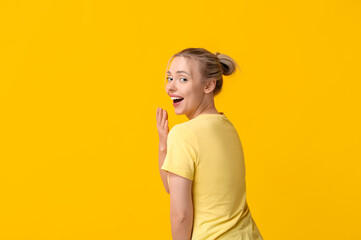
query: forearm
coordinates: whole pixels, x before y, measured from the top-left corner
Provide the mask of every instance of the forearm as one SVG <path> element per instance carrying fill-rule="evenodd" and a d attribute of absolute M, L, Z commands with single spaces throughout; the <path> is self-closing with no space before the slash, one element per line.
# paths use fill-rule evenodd
<path fill-rule="evenodd" d="M 159 145 L 159 170 L 162 181 L 166 191 L 169 195 L 169 188 L 167 180 L 167 177 L 168 173 L 162 169 L 161 168 L 165 159 L 167 151 L 167 148 L 161 145 Z"/>
<path fill-rule="evenodd" d="M 171 218 L 171 224 L 172 236 L 173 240 L 190 240 L 192 235 L 193 221 L 193 215 L 191 215 L 186 218 L 184 218 L 181 220 L 172 220 Z"/>

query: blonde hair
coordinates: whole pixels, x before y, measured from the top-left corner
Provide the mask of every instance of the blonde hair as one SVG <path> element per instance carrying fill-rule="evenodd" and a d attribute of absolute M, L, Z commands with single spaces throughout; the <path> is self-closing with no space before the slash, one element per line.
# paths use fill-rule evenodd
<path fill-rule="evenodd" d="M 202 77 L 201 81 L 203 83 L 211 78 L 216 78 L 216 85 L 213 91 L 214 96 L 218 95 L 221 91 L 223 83 L 223 75 L 227 76 L 233 74 L 237 67 L 239 70 L 239 67 L 233 59 L 227 55 L 223 54 L 217 52 L 214 54 L 203 48 L 187 48 L 173 55 L 168 62 L 167 69 L 172 59 L 176 57 L 183 57 L 197 61 L 199 64 L 200 72 Z"/>

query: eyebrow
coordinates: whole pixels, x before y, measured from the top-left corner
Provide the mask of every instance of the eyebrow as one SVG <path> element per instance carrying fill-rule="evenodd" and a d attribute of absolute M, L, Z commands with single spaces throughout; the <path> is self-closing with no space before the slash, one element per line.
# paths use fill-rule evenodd
<path fill-rule="evenodd" d="M 190 74 L 185 71 L 178 71 L 175 73 L 184 73 L 189 75 L 190 77 Z M 171 74 L 171 72 L 169 71 L 166 72 Z"/>

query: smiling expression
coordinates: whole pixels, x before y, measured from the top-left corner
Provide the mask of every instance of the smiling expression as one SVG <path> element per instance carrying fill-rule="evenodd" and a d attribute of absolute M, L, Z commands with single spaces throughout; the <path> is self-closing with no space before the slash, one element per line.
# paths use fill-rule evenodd
<path fill-rule="evenodd" d="M 176 115 L 184 114 L 188 116 L 192 116 L 195 111 L 199 108 L 203 101 L 204 92 L 204 88 L 205 84 L 201 82 L 201 75 L 199 71 L 199 66 L 198 62 L 191 59 L 179 56 L 173 59 L 169 68 L 166 74 L 166 92 L 170 97 L 174 96 L 179 97 L 184 99 L 178 103 L 174 103 L 172 99 Z"/>

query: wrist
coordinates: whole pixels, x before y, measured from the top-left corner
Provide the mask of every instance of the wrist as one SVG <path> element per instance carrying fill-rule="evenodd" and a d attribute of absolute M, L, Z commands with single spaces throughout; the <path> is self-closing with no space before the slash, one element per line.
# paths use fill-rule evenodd
<path fill-rule="evenodd" d="M 167 146 L 165 145 L 159 144 L 159 150 L 162 151 L 166 151 L 167 150 Z"/>

